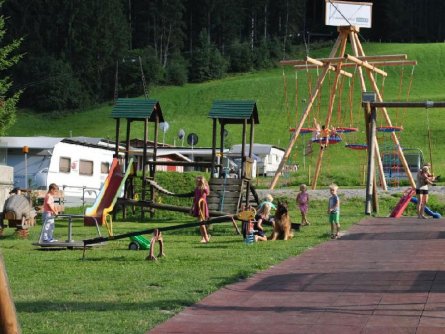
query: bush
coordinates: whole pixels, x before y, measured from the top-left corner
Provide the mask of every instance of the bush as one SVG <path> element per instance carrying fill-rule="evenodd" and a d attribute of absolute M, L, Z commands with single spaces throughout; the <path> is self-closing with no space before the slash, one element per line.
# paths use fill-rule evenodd
<path fill-rule="evenodd" d="M 214 44 L 208 41 L 206 29 L 200 33 L 198 45 L 194 50 L 191 60 L 191 64 L 189 74 L 191 82 L 201 82 L 214 79 L 219 79 L 223 77 L 227 71 L 228 63 L 221 54 Z"/>
<path fill-rule="evenodd" d="M 237 41 L 232 43 L 229 51 L 230 63 L 230 72 L 247 72 L 252 70 L 252 53 L 250 47 L 248 43 L 241 43 Z"/>
<path fill-rule="evenodd" d="M 149 86 L 156 84 L 162 81 L 164 76 L 164 71 L 155 55 L 154 51 L 150 48 L 146 48 L 144 49 L 134 49 L 128 52 L 126 56 L 119 59 L 118 80 L 118 97 L 137 97 L 143 95 L 144 93 L 141 69 L 141 65 L 145 81 L 147 93 L 148 95 Z M 141 63 L 139 61 L 140 58 Z"/>
<path fill-rule="evenodd" d="M 75 109 L 79 108 L 87 104 L 89 100 L 88 94 L 82 90 L 81 84 L 72 69 L 69 63 L 59 59 L 49 56 L 44 57 L 29 59 L 30 66 L 27 68 L 32 68 L 32 72 L 28 77 L 30 82 L 34 82 L 23 92 L 22 101 L 24 105 L 33 107 L 38 111 L 57 111 Z"/>
<path fill-rule="evenodd" d="M 173 85 L 181 86 L 187 83 L 188 75 L 188 66 L 186 61 L 181 55 L 177 54 L 172 57 L 170 61 L 165 70 L 165 83 Z"/>

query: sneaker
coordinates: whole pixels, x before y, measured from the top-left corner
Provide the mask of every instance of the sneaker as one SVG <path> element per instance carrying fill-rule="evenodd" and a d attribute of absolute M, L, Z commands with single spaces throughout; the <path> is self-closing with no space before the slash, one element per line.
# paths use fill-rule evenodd
<path fill-rule="evenodd" d="M 56 239 L 52 239 L 47 242 L 51 243 L 55 243 L 59 241 Z"/>

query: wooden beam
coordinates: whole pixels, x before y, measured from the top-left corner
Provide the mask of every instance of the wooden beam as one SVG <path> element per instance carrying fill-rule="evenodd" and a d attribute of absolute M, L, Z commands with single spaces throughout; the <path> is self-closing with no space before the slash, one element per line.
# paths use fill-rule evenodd
<path fill-rule="evenodd" d="M 370 64 L 366 62 L 361 60 L 354 56 L 347 54 L 349 55 L 345 55 L 345 59 L 351 61 L 372 71 L 382 75 L 386 77 L 387 75 L 387 73 L 385 71 L 381 70 Z"/>
<path fill-rule="evenodd" d="M 307 62 L 309 62 L 314 65 L 317 66 L 322 67 L 327 65 L 329 69 L 335 72 L 337 71 L 337 67 L 335 67 L 327 63 L 324 63 L 316 59 L 310 57 L 306 57 Z M 350 78 L 352 78 L 353 74 L 347 72 L 340 69 L 339 73 Z"/>
<path fill-rule="evenodd" d="M 357 58 L 363 61 L 386 61 L 407 60 L 407 55 L 405 54 L 396 54 L 392 55 L 386 55 L 364 56 L 358 56 Z M 306 65 L 306 60 L 284 60 L 279 62 L 282 65 Z M 317 60 L 322 62 L 325 63 L 337 63 L 345 60 L 341 57 L 332 57 L 330 58 L 318 58 Z"/>
<path fill-rule="evenodd" d="M 409 60 L 405 61 L 386 61 L 378 62 L 380 61 L 372 62 L 367 63 L 374 66 L 379 66 L 383 67 L 388 66 L 415 66 L 417 65 L 417 61 Z M 297 70 L 319 69 L 319 66 L 313 65 L 296 65 L 293 67 Z M 341 67 L 343 68 L 348 67 L 353 67 L 358 66 L 356 63 L 346 62 L 342 63 Z M 336 65 L 331 65 L 336 68 L 338 66 Z"/>

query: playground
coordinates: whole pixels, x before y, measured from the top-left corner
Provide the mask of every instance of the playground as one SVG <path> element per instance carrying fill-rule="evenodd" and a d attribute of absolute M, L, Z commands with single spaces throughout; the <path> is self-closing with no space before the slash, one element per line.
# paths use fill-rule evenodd
<path fill-rule="evenodd" d="M 2 251 L 17 313 L 18 322 L 24 332 L 42 333 L 81 332 L 133 333 L 208 332 L 255 332 L 267 329 L 262 321 L 276 323 L 277 332 L 297 331 L 302 333 L 388 331 L 395 327 L 416 331 L 442 327 L 443 273 L 440 269 L 444 228 L 442 191 L 433 192 L 425 212 L 431 219 L 415 219 L 415 173 L 427 159 L 436 171 L 440 169 L 433 158 L 433 144 L 429 119 L 430 109 L 444 107 L 443 102 L 407 102 L 411 94 L 414 68 L 404 82 L 403 71 L 399 71 L 398 102 L 388 102 L 383 96 L 386 67 L 414 67 L 418 62 L 403 54 L 366 55 L 360 40 L 359 27 L 339 25 L 337 39 L 327 57 L 306 57 L 302 60 L 282 60 L 284 105 L 287 115 L 289 139 L 283 160 L 267 187 L 260 190 L 253 174 L 254 159 L 252 150 L 262 110 L 256 100 L 214 100 L 206 115 L 211 145 L 211 161 L 175 161 L 157 156 L 161 125 L 167 120 L 162 100 L 117 98 L 111 112 L 116 143 L 113 162 L 95 203 L 84 212 L 69 212 L 57 221 L 58 243 L 42 243 L 39 227 L 26 232 L 28 240 L 18 238 L 6 229 L 2 237 Z M 295 230 L 294 237 L 288 241 L 244 242 L 239 232 L 241 225 L 254 219 L 245 212 L 254 212 L 267 193 L 273 194 L 276 201 L 287 200 L 292 224 L 299 222 L 299 212 L 295 202 L 296 188 L 280 189 L 279 178 L 292 177 L 286 166 L 296 166 L 297 158 L 303 176 L 311 188 L 310 226 Z M 330 241 L 326 212 L 328 198 L 327 181 L 334 182 L 330 168 L 341 163 L 356 169 L 361 189 L 360 196 L 350 196 L 340 183 L 342 229 L 338 240 Z M 404 147 L 405 115 L 419 108 L 427 121 L 422 129 L 428 151 Z M 202 174 L 209 180 L 210 193 L 207 198 L 210 218 L 199 223 L 190 214 L 195 177 Z M 222 162 L 228 129 L 242 144 L 238 158 L 242 163 L 237 178 L 228 178 Z M 299 71 L 306 74 L 306 82 L 294 81 L 295 105 L 290 108 L 288 66 L 293 73 Z M 183 176 L 170 183 L 163 183 L 160 167 L 186 170 Z M 143 140 L 142 154 L 134 161 L 130 141 L 136 132 Z M 334 158 L 339 148 L 357 151 L 354 159 Z M 199 243 L 199 227 L 208 225 L 211 242 Z M 403 154 L 409 150 L 417 151 L 411 161 Z M 188 136 L 190 146 L 196 145 L 198 136 Z M 266 225 L 265 232 L 269 236 L 273 229 Z M 153 140 L 153 147 L 147 147 L 148 138 Z M 305 83 L 308 90 L 300 95 Z"/>

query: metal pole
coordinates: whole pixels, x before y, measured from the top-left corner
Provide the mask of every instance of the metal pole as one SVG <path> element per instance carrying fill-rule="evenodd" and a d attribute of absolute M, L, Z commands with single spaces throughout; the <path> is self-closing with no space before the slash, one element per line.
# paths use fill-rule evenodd
<path fill-rule="evenodd" d="M 370 131 L 369 130 L 368 145 L 368 170 L 367 174 L 366 197 L 366 203 L 365 214 L 370 215 L 372 211 L 373 206 L 372 205 L 373 193 L 374 189 L 375 169 L 375 145 L 376 123 L 376 107 L 369 108 L 369 103 L 366 107 L 369 113 L 370 108 L 369 127 Z"/>

